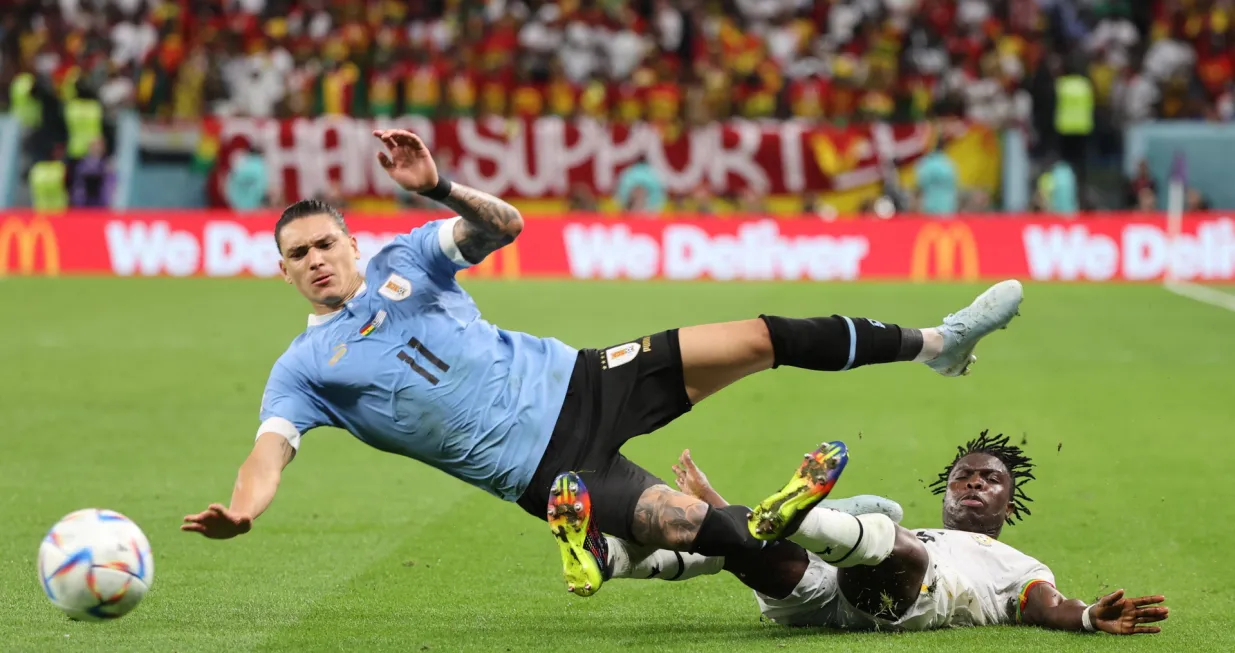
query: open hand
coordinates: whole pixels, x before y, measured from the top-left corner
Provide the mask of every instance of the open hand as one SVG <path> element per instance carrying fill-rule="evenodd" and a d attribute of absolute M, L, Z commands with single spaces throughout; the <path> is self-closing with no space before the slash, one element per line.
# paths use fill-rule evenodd
<path fill-rule="evenodd" d="M 410 192 L 418 192 L 431 189 L 437 185 L 439 178 L 435 162 L 425 144 L 417 135 L 405 130 L 373 130 L 373 136 L 381 140 L 387 148 L 387 152 L 379 152 L 377 156 L 380 163 L 392 179 L 404 189 Z"/>
<path fill-rule="evenodd" d="M 210 539 L 229 539 L 248 532 L 252 529 L 252 517 L 234 512 L 218 503 L 209 505 L 207 510 L 196 514 L 186 515 L 181 526 L 181 531 L 200 533 Z"/>
<path fill-rule="evenodd" d="M 694 497 L 707 500 L 707 495 L 714 493 L 706 476 L 694 462 L 690 454 L 690 449 L 685 449 L 680 456 L 678 464 L 672 466 L 675 476 L 675 482 L 679 490 Z"/>
<path fill-rule="evenodd" d="M 1160 595 L 1134 598 L 1125 598 L 1123 588 L 1102 598 L 1090 608 L 1092 624 L 1098 629 L 1108 633 L 1122 635 L 1160 633 L 1160 628 L 1156 626 L 1147 626 L 1143 624 L 1160 622 L 1168 619 L 1169 607 L 1157 605 L 1165 601 L 1165 597 Z"/>

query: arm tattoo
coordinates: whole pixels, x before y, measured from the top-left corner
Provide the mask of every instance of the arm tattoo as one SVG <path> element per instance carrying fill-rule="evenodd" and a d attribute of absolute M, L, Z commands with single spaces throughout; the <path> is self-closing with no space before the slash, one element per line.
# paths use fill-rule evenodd
<path fill-rule="evenodd" d="M 512 242 L 522 229 L 523 221 L 517 209 L 504 201 L 491 195 L 454 182 L 449 196 L 440 202 L 458 213 L 463 219 L 455 224 L 454 237 L 461 253 L 469 262 L 478 263 L 489 254 Z"/>
<path fill-rule="evenodd" d="M 657 485 L 645 490 L 636 505 L 632 526 L 633 535 L 640 544 L 678 550 L 688 550 L 695 538 L 707 513 L 708 505 L 701 500 L 671 489 L 664 485 Z"/>

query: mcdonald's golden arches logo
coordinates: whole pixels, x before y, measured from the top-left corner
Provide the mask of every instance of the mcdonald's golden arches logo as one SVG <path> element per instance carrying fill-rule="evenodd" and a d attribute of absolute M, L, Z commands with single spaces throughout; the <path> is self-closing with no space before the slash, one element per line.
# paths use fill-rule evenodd
<path fill-rule="evenodd" d="M 39 254 L 41 248 L 42 255 L 41 259 L 43 273 L 47 275 L 57 275 L 60 270 L 60 253 L 56 235 L 50 223 L 44 218 L 35 218 L 27 222 L 15 217 L 9 217 L 0 224 L 0 276 L 7 275 L 12 268 L 19 275 L 33 275 L 40 261 Z"/>
<path fill-rule="evenodd" d="M 912 250 L 910 275 L 912 280 L 919 281 L 931 279 L 960 279 L 968 281 L 976 280 L 980 274 L 978 249 L 972 230 L 964 223 L 946 223 L 932 222 L 923 227 L 918 233 Z M 932 253 L 935 261 L 935 272 L 931 275 L 930 264 Z"/>
<path fill-rule="evenodd" d="M 516 241 L 501 248 L 491 254 L 478 264 L 459 272 L 459 276 L 463 277 L 483 279 L 494 278 L 513 279 L 521 277 L 518 243 Z"/>

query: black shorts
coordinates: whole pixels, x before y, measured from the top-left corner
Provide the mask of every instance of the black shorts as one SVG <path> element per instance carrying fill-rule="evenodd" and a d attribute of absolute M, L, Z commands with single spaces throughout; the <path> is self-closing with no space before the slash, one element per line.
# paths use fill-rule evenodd
<path fill-rule="evenodd" d="M 516 503 L 526 511 L 544 520 L 550 489 L 556 476 L 567 471 L 577 471 L 591 494 L 592 518 L 602 532 L 632 541 L 632 521 L 637 501 L 646 489 L 665 482 L 618 453 L 628 439 L 657 430 L 692 408 L 685 387 L 677 330 L 669 330 L 603 350 L 590 349 L 580 350 L 568 387 L 566 397 L 550 441 L 530 484 Z"/>

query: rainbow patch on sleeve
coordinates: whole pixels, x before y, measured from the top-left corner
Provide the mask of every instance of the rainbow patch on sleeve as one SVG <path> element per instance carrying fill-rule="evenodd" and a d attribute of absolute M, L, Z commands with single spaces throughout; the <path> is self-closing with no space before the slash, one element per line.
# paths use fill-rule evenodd
<path fill-rule="evenodd" d="M 1022 623 L 1023 612 L 1027 602 L 1029 594 L 1034 587 L 1040 584 L 1044 584 L 1053 587 L 1055 586 L 1047 580 L 1035 579 L 1025 583 L 1020 591 L 1017 603 L 1016 622 L 1018 624 Z"/>

